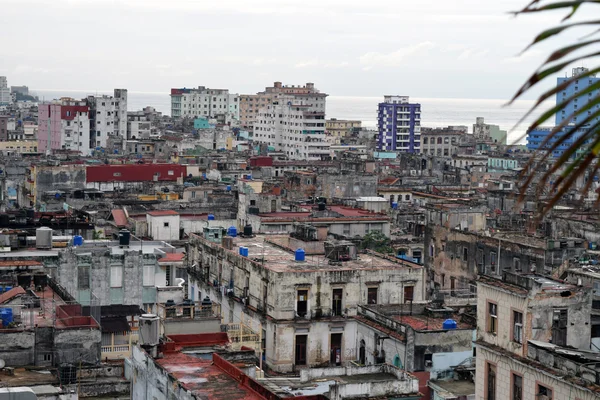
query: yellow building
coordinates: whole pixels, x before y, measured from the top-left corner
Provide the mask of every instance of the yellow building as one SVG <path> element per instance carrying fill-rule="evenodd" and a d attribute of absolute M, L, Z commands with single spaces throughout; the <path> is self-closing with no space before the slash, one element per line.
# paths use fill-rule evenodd
<path fill-rule="evenodd" d="M 326 121 L 326 130 L 329 135 L 336 137 L 345 137 L 349 135 L 354 130 L 361 130 L 361 121 L 355 120 L 340 120 L 333 118 Z"/>
<path fill-rule="evenodd" d="M 38 149 L 38 144 L 36 140 L 18 140 L 12 141 L 0 142 L 0 151 L 4 154 L 12 154 L 37 153 Z"/>

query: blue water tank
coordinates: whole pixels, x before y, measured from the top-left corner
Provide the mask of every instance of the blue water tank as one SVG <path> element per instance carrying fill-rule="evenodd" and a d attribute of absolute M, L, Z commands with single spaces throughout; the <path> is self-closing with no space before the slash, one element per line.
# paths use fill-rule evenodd
<path fill-rule="evenodd" d="M 243 257 L 248 257 L 249 255 L 249 248 L 245 247 L 240 247 L 240 255 L 245 256 Z"/>
<path fill-rule="evenodd" d="M 208 220 L 211 221 L 215 220 L 215 216 L 213 214 L 209 214 L 208 216 Z"/>
<path fill-rule="evenodd" d="M 202 175 L 203 179 L 207 179 L 207 177 L 206 173 L 202 173 Z"/>
<path fill-rule="evenodd" d="M 227 230 L 227 235 L 232 237 L 236 237 L 237 235 L 237 228 L 234 226 L 230 226 Z"/>
<path fill-rule="evenodd" d="M 300 248 L 295 251 L 295 261 L 296 261 L 300 262 L 305 261 L 305 250 L 301 248 Z"/>
<path fill-rule="evenodd" d="M 455 320 L 451 319 L 448 319 L 444 321 L 442 327 L 445 330 L 452 330 L 457 329 L 457 323 Z"/>
<path fill-rule="evenodd" d="M 82 246 L 83 244 L 83 237 L 79 235 L 75 235 L 73 238 L 73 246 Z"/>
<path fill-rule="evenodd" d="M 229 191 L 227 192 L 231 191 L 231 185 L 227 185 L 226 187 L 226 191 Z"/>
<path fill-rule="evenodd" d="M 6 292 L 12 290 L 13 287 L 11 286 L 5 286 L 4 291 Z"/>
<path fill-rule="evenodd" d="M 1 309 L 0 310 L 0 320 L 2 321 L 2 325 L 4 326 L 8 326 L 9 324 L 13 322 L 13 313 L 12 308 L 3 308 Z"/>
<path fill-rule="evenodd" d="M 398 207 L 398 203 L 396 202 L 392 202 L 392 207 L 393 209 L 397 209 Z"/>

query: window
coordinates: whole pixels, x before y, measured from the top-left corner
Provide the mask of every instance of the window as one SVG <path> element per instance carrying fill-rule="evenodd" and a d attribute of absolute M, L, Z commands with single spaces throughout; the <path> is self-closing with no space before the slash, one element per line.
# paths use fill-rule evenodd
<path fill-rule="evenodd" d="M 307 315 L 308 311 L 308 290 L 298 290 L 297 293 L 297 300 L 296 311 L 297 315 L 301 317 L 305 317 Z"/>
<path fill-rule="evenodd" d="M 536 400 L 552 400 L 553 398 L 553 392 L 551 388 L 540 384 L 538 382 L 536 392 Z"/>
<path fill-rule="evenodd" d="M 513 311 L 513 330 L 512 339 L 514 342 L 522 344 L 523 342 L 523 315 L 521 312 L 517 311 Z"/>
<path fill-rule="evenodd" d="M 122 287 L 122 282 L 123 278 L 122 275 L 123 271 L 123 267 L 121 266 L 113 266 L 112 268 L 111 266 L 110 287 L 113 288 L 118 288 Z"/>
<path fill-rule="evenodd" d="M 520 272 L 521 270 L 520 259 L 516 257 L 513 260 L 514 271 L 516 272 Z"/>
<path fill-rule="evenodd" d="M 568 311 L 565 309 L 560 309 L 558 310 L 553 310 L 552 321 L 552 338 L 551 340 L 552 344 L 559 346 L 567 346 L 567 333 Z"/>
<path fill-rule="evenodd" d="M 164 222 L 163 225 L 164 228 L 168 228 L 169 226 L 169 222 Z"/>
<path fill-rule="evenodd" d="M 370 304 L 377 304 L 378 296 L 378 288 L 376 287 L 369 287 L 367 291 L 367 303 Z"/>
<path fill-rule="evenodd" d="M 496 366 L 487 362 L 486 373 L 486 381 L 485 400 L 496 400 Z"/>
<path fill-rule="evenodd" d="M 91 288 L 90 287 L 90 267 L 86 266 L 84 267 L 79 267 L 78 270 L 78 286 L 79 290 L 83 290 Z"/>
<path fill-rule="evenodd" d="M 490 256 L 491 272 L 494 273 L 495 273 L 496 269 L 497 256 L 496 252 L 490 252 Z"/>
<path fill-rule="evenodd" d="M 496 334 L 497 332 L 497 320 L 498 316 L 497 313 L 497 304 L 490 302 L 488 302 L 488 313 L 487 320 L 488 324 L 488 329 L 487 329 L 489 333 Z"/>
<path fill-rule="evenodd" d="M 463 249 L 463 261 L 468 261 L 468 249 L 469 248 L 465 247 Z"/>
<path fill-rule="evenodd" d="M 342 314 L 342 307 L 343 289 L 339 288 L 337 288 L 332 290 L 332 315 L 335 316 L 341 316 Z"/>
<path fill-rule="evenodd" d="M 172 266 L 168 265 L 165 268 L 165 274 L 166 282 L 166 286 L 171 286 L 171 280 L 172 282 L 171 275 L 171 267 Z M 220 277 L 219 276 L 219 281 L 221 281 Z"/>
<path fill-rule="evenodd" d="M 155 266 L 153 265 L 144 265 L 143 268 L 143 286 L 155 287 Z"/>
<path fill-rule="evenodd" d="M 511 392 L 512 394 L 510 400 L 522 400 L 523 398 L 523 380 L 522 376 L 513 373 L 512 376 L 512 388 Z"/>

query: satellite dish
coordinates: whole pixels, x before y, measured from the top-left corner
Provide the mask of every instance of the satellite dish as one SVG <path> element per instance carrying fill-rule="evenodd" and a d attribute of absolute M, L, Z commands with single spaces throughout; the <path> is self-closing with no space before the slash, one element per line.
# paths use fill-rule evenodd
<path fill-rule="evenodd" d="M 4 360 L 2 359 L 0 359 L 0 369 L 4 368 L 6 364 Z"/>

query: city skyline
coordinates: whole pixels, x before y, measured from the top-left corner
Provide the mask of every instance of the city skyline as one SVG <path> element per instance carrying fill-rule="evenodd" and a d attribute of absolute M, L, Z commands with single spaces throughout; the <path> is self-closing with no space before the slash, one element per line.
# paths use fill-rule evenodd
<path fill-rule="evenodd" d="M 178 1 L 167 4 L 153 0 L 143 2 L 132 0 L 108 4 L 97 1 L 60 0 L 50 5 L 40 0 L 6 1 L 4 7 L 8 30 L 17 30 L 23 7 L 28 6 L 29 29 L 3 42 L 0 75 L 6 75 L 12 85 L 27 85 L 34 90 L 108 90 L 115 87 L 126 87 L 132 92 L 165 92 L 171 87 L 192 87 L 199 83 L 216 88 L 225 87 L 240 93 L 255 93 L 275 79 L 287 82 L 317 82 L 324 92 L 344 96 L 374 96 L 389 94 L 449 98 L 508 98 L 543 58 L 545 47 L 534 48 L 520 57 L 515 57 L 539 30 L 560 22 L 557 15 L 513 18 L 507 13 L 525 5 L 521 0 L 485 4 L 471 0 L 461 1 L 459 6 L 431 0 L 406 5 L 395 2 L 382 2 L 375 7 L 360 1 L 330 1 L 320 4 L 312 0 L 302 4 L 264 0 L 250 4 L 234 1 L 212 4 Z M 58 38 L 47 42 L 42 37 Z"/>

